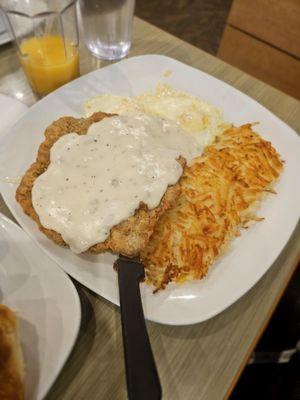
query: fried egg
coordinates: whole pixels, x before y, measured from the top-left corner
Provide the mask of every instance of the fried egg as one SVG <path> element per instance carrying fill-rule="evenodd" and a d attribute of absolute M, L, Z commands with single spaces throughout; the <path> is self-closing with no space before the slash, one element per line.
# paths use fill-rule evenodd
<path fill-rule="evenodd" d="M 152 91 L 142 93 L 134 97 L 127 97 L 110 94 L 105 94 L 94 97 L 84 103 L 86 116 L 89 116 L 96 112 L 100 111 L 108 113 L 124 114 L 141 113 L 163 117 L 169 119 L 178 123 L 182 129 L 196 137 L 197 141 L 205 146 L 213 142 L 214 137 L 220 134 L 224 129 L 225 123 L 221 111 L 210 104 L 190 94 L 176 90 L 170 86 L 165 84 L 160 84 Z"/>

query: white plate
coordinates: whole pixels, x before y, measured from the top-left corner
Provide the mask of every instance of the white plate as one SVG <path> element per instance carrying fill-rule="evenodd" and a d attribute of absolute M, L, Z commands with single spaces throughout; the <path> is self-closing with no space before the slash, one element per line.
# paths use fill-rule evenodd
<path fill-rule="evenodd" d="M 211 270 L 206 279 L 181 285 L 170 284 L 166 290 L 154 295 L 149 287 L 142 285 L 142 295 L 146 318 L 162 323 L 179 325 L 200 322 L 213 316 L 225 309 L 250 289 L 263 275 L 273 263 L 288 240 L 298 220 L 300 211 L 300 190 L 299 179 L 300 141 L 294 131 L 263 107 L 242 93 L 219 80 L 167 57 L 154 55 L 131 58 L 93 72 L 78 79 L 51 94 L 32 107 L 3 140 L 0 146 L 0 176 L 14 176 L 22 174 L 34 160 L 38 146 L 42 140 L 45 127 L 58 117 L 65 115 L 81 116 L 83 112 L 82 105 L 85 100 L 99 93 L 111 92 L 127 95 L 135 95 L 145 90 L 152 89 L 160 82 L 167 82 L 175 88 L 194 94 L 222 109 L 226 120 L 238 124 L 256 121 L 261 121 L 257 129 L 263 137 L 271 141 L 286 161 L 285 168 L 277 188 L 279 195 L 270 197 L 264 202 L 259 214 L 265 217 L 264 221 L 255 225 L 232 243 L 230 250 Z M 108 253 L 98 256 L 76 256 L 67 249 L 58 247 L 39 232 L 34 222 L 22 212 L 14 197 L 16 186 L 11 184 L 0 183 L 0 189 L 9 207 L 22 226 L 41 247 L 70 275 L 100 295 L 116 304 L 119 302 L 116 274 L 112 268 L 114 257 Z M 170 77 L 164 77 L 164 73 L 169 70 L 173 72 Z"/>
<path fill-rule="evenodd" d="M 81 317 L 80 301 L 76 290 L 68 276 L 48 257 L 37 246 L 22 229 L 0 214 L 0 302 L 8 306 L 18 314 L 20 323 L 20 334 L 25 363 L 25 384 L 27 400 L 35 400 L 42 399 L 50 388 L 64 364 L 75 342 L 79 329 Z"/>

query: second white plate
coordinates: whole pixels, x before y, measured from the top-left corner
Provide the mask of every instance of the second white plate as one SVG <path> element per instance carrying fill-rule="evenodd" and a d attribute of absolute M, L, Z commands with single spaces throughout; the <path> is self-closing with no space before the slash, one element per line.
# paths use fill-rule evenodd
<path fill-rule="evenodd" d="M 0 214 L 0 302 L 6 305 L 17 313 L 20 323 L 20 335 L 25 364 L 25 380 L 26 400 L 41 400 L 50 388 L 64 364 L 76 340 L 81 320 L 81 310 L 79 298 L 76 289 L 66 274 L 48 257 L 42 251 L 28 236 L 25 232 L 12 222 Z"/>

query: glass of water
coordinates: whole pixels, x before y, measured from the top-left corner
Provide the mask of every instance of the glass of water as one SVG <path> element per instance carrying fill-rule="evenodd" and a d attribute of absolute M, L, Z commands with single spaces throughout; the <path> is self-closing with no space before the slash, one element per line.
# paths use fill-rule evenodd
<path fill-rule="evenodd" d="M 131 36 L 133 17 L 135 4 L 135 0 L 80 0 L 80 12 L 84 33 L 84 39 L 86 45 L 93 55 L 101 59 L 110 60 L 116 60 L 125 57 L 128 53 L 131 46 Z"/>

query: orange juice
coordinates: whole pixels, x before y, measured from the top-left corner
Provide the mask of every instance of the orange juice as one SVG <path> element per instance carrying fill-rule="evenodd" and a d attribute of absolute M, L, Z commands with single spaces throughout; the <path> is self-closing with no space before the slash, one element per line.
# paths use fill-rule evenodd
<path fill-rule="evenodd" d="M 22 42 L 20 48 L 21 54 L 21 62 L 29 82 L 34 92 L 40 95 L 45 95 L 66 83 L 79 76 L 79 62 L 78 49 L 69 41 L 64 42 L 61 36 L 50 35 L 41 37 L 33 37 Z"/>

